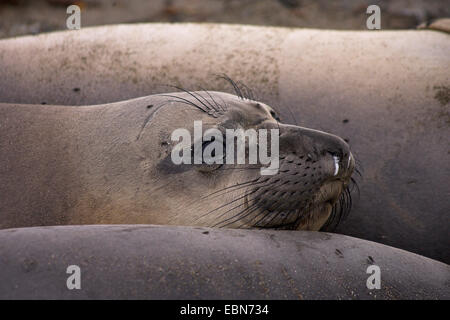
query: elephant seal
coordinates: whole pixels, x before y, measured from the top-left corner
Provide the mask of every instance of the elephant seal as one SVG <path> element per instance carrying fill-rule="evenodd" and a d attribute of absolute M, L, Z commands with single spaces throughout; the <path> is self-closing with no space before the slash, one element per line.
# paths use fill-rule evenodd
<path fill-rule="evenodd" d="M 270 106 L 247 97 L 236 87 L 238 96 L 225 93 L 204 91 L 192 92 L 187 91 L 149 96 L 111 104 L 78 107 L 39 105 L 0 104 L 0 181 L 0 194 L 6 195 L 0 200 L 0 228 L 51 225 L 82 224 L 154 224 L 244 228 L 266 228 L 316 230 L 335 225 L 350 208 L 349 185 L 355 162 L 348 145 L 339 137 L 320 131 L 281 123 L 275 111 Z M 176 145 L 172 133 L 180 127 L 195 136 L 194 123 L 201 120 L 205 129 L 216 129 L 222 136 L 230 130 L 275 130 L 279 136 L 279 167 L 272 175 L 262 175 L 262 162 L 236 164 L 224 163 L 220 164 L 208 163 L 203 159 L 197 163 L 175 163 L 172 156 Z M 197 141 L 202 149 L 212 142 L 200 137 Z M 245 144 L 245 154 L 253 146 L 250 142 Z M 232 140 L 222 139 L 228 145 L 236 143 Z M 239 149 L 233 147 L 233 158 Z M 196 149 L 189 141 L 188 148 Z M 261 149 L 261 139 L 256 146 Z"/>
<path fill-rule="evenodd" d="M 160 84 L 171 84 L 195 90 L 203 87 L 217 91 L 233 92 L 223 81 L 216 81 L 210 74 L 227 73 L 231 78 L 242 81 L 259 94 L 259 100 L 277 108 L 284 122 L 318 129 L 335 134 L 348 140 L 353 153 L 364 169 L 363 178 L 359 180 L 360 193 L 347 220 L 338 226 L 337 232 L 397 247 L 450 263 L 450 239 L 448 235 L 449 183 L 450 162 L 447 142 L 450 135 L 449 118 L 449 98 L 450 36 L 444 32 L 427 30 L 342 31 L 212 24 L 134 24 L 84 28 L 76 32 L 67 31 L 0 40 L 0 102 L 69 105 L 103 104 L 163 92 Z"/>
<path fill-rule="evenodd" d="M 223 229 L 213 228 L 135 225 L 95 226 L 66 226 L 25 228 L 0 230 L 0 299 L 251 299 L 371 299 L 450 299 L 450 267 L 443 263 L 402 250 L 376 243 L 341 235 L 322 232 Z M 69 266 L 79 267 L 81 289 L 68 290 L 67 284 L 75 273 Z M 367 286 L 368 279 L 374 275 L 373 265 L 378 266 L 380 278 L 379 289 Z"/>

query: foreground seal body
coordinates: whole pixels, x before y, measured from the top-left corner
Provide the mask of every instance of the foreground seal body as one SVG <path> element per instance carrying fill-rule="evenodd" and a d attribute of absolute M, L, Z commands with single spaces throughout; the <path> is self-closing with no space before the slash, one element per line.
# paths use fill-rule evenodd
<path fill-rule="evenodd" d="M 203 87 L 213 90 L 231 92 L 228 84 L 214 79 L 211 74 L 227 73 L 232 79 L 240 80 L 259 93 L 259 100 L 277 108 L 283 121 L 330 132 L 348 140 L 354 154 L 364 168 L 363 179 L 359 180 L 360 194 L 348 219 L 338 227 L 337 232 L 398 247 L 450 263 L 450 239 L 448 232 L 450 154 L 447 143 L 450 132 L 448 121 L 449 96 L 450 36 L 442 32 L 426 30 L 370 31 L 342 31 L 207 24 L 135 24 L 87 28 L 74 32 L 59 32 L 0 41 L 0 102 L 69 105 L 82 105 L 114 102 L 166 91 L 160 84 L 173 84 L 195 90 Z"/>
<path fill-rule="evenodd" d="M 72 226 L 25 228 L 0 230 L 0 299 L 295 299 L 450 299 L 450 267 L 443 263 L 402 250 L 371 242 L 346 236 L 321 232 L 254 230 L 133 225 L 119 226 Z M 66 272 L 69 265 L 79 266 L 81 274 L 81 290 L 67 290 L 66 281 L 72 275 Z M 374 272 L 370 265 L 379 266 L 381 280 L 379 289 L 368 289 L 367 282 Z"/>
<path fill-rule="evenodd" d="M 319 131 L 280 123 L 274 110 L 264 103 L 225 93 L 203 92 L 181 92 L 150 96 L 112 104 L 78 107 L 0 104 L 0 168 L 1 192 L 0 211 L 0 227 L 5 228 L 43 225 L 144 223 L 248 228 L 252 227 L 318 230 L 324 226 L 335 224 L 348 208 L 348 184 L 354 168 L 354 159 L 347 144 L 339 137 Z M 204 162 L 188 164 L 175 164 L 171 153 L 176 144 L 172 139 L 172 133 L 179 127 L 193 133 L 194 121 L 202 121 L 204 129 L 214 128 L 225 134 L 227 129 L 275 129 L 279 131 L 279 168 L 274 175 L 261 175 L 261 164 L 209 164 Z"/>

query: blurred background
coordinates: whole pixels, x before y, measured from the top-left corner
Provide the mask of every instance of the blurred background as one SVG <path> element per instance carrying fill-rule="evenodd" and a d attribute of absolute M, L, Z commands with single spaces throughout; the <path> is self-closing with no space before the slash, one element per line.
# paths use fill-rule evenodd
<path fill-rule="evenodd" d="M 82 27 L 110 24 L 150 22 L 213 22 L 312 28 L 366 30 L 366 8 L 371 4 L 378 4 L 381 9 L 381 29 L 411 29 L 440 17 L 450 17 L 450 0 L 304 0 L 89 0 L 79 1 L 57 0 L 0 0 L 0 38 L 4 38 L 66 29 L 66 8 L 71 4 L 79 5 L 82 10 L 81 17 Z"/>

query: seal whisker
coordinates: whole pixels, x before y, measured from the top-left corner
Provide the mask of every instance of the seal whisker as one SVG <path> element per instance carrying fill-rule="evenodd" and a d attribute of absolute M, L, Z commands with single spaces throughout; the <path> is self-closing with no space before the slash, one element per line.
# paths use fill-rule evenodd
<path fill-rule="evenodd" d="M 235 185 L 229 186 L 214 192 L 203 197 L 200 199 L 203 199 L 218 193 L 225 190 L 240 186 L 249 184 L 250 183 L 258 181 L 261 178 L 257 178 L 252 180 L 251 180 L 241 183 L 239 183 Z"/>
<path fill-rule="evenodd" d="M 217 110 L 215 106 L 203 96 L 198 92 L 192 92 L 192 94 L 197 95 L 197 96 L 202 98 L 208 106 L 208 109 L 213 111 L 219 112 L 219 110 Z M 205 93 L 205 90 L 201 90 L 204 91 Z"/>
<path fill-rule="evenodd" d="M 257 227 L 262 227 L 257 225 L 272 213 L 274 212 L 272 211 L 271 211 L 267 209 L 264 211 L 263 212 L 267 211 L 267 213 L 260 218 L 260 219 L 253 224 Z"/>
<path fill-rule="evenodd" d="M 244 205 L 246 203 L 244 202 L 241 203 L 235 206 L 230 209 L 229 209 L 218 216 L 217 218 L 219 218 L 223 216 L 227 213 L 230 212 L 235 209 Z M 214 209 L 212 212 L 205 214 L 199 217 L 202 218 L 215 211 Z"/>
<path fill-rule="evenodd" d="M 195 94 L 202 98 L 210 107 L 212 111 L 213 110 L 220 114 L 222 114 L 223 111 L 218 109 L 219 108 L 215 106 L 203 96 L 198 92 L 192 92 L 192 94 Z M 205 90 L 201 88 L 202 91 L 208 94 L 211 99 L 216 103 L 212 97 L 207 90 Z"/>
<path fill-rule="evenodd" d="M 352 177 L 350 179 L 351 183 L 351 187 L 350 192 L 354 192 L 352 191 L 356 188 L 358 195 L 359 198 L 360 196 L 360 191 L 359 186 L 356 180 Z"/>
<path fill-rule="evenodd" d="M 244 99 L 244 97 L 240 89 L 237 85 L 228 75 L 224 74 L 216 76 L 229 82 L 233 87 L 236 93 L 236 94 L 239 98 Z"/>
<path fill-rule="evenodd" d="M 188 94 L 194 98 L 203 105 L 206 109 L 210 110 L 214 110 L 209 106 L 203 102 L 192 92 L 183 88 L 176 86 L 172 86 L 175 88 L 184 92 Z M 202 98 L 204 99 L 203 96 Z"/>
<path fill-rule="evenodd" d="M 174 100 L 170 101 L 178 102 L 186 104 L 193 106 L 206 113 L 208 112 L 201 107 L 194 103 L 193 102 L 181 97 L 173 95 L 165 94 L 159 94 L 159 96 L 164 96 L 178 99 L 180 100 Z"/>
<path fill-rule="evenodd" d="M 256 225 L 265 219 L 265 218 L 271 214 L 275 214 L 274 215 L 266 224 L 266 225 L 271 223 L 277 216 L 283 212 L 278 210 L 284 203 L 284 199 L 280 198 L 277 201 L 276 199 L 269 208 L 267 208 L 261 212 L 261 214 L 267 211 L 267 214 L 266 214 L 260 219 L 257 222 L 253 223 L 253 226 L 258 226 Z M 290 212 L 297 209 L 293 209 L 288 211 L 283 219 L 282 223 L 280 225 L 282 228 L 284 220 L 288 217 Z M 239 218 L 241 219 L 247 216 L 247 215 Z M 274 204 L 278 204 L 277 206 L 273 207 Z"/>
<path fill-rule="evenodd" d="M 195 98 L 198 101 L 204 106 L 205 106 L 208 111 L 211 110 L 211 109 L 210 105 L 214 111 L 215 109 L 204 97 L 200 95 L 210 106 L 207 105 L 206 105 L 193 94 L 194 93 L 181 87 L 166 84 L 165 86 L 179 90 L 188 94 Z M 201 109 L 206 112 L 203 108 Z M 186 98 L 185 100 L 187 100 Z"/>
<path fill-rule="evenodd" d="M 362 164 L 361 160 L 358 160 L 360 159 L 356 157 L 355 160 L 356 165 L 355 172 L 357 169 L 358 174 L 360 174 L 361 177 L 363 175 L 361 175 L 364 171 L 364 168 Z"/>
<path fill-rule="evenodd" d="M 201 87 L 198 87 L 207 94 L 208 94 L 208 95 L 214 103 L 216 107 L 216 109 L 215 109 L 217 112 L 226 111 L 226 110 L 222 105 L 218 104 L 212 96 L 209 91 Z"/>
<path fill-rule="evenodd" d="M 222 196 L 228 193 L 237 191 L 241 189 L 250 187 L 258 185 L 262 183 L 266 183 L 269 179 L 264 180 L 259 182 L 255 182 L 261 178 L 257 178 L 257 179 L 239 184 L 231 186 L 226 187 L 217 191 L 213 193 L 200 198 L 200 202 L 205 200 L 209 198 L 209 199 L 214 198 L 221 196 Z M 200 217 L 202 217 L 206 216 L 206 215 L 215 211 L 216 210 L 220 209 L 221 208 L 216 208 L 205 214 Z M 189 206 L 193 204 L 197 204 L 198 206 L 199 201 L 195 199 Z M 256 188 L 258 189 L 254 190 L 257 191 L 261 188 L 265 186 L 264 185 Z M 224 206 L 227 205 L 226 203 Z M 231 189 L 233 190 L 228 190 Z M 226 192 L 221 192 L 224 191 Z"/>
<path fill-rule="evenodd" d="M 238 200 L 248 196 L 258 191 L 265 186 L 267 186 L 267 184 L 253 190 L 253 191 L 245 193 L 243 196 L 237 199 L 235 199 L 213 210 L 202 216 L 203 217 L 217 210 L 221 209 L 221 208 L 230 204 Z M 260 202 L 256 199 L 254 198 L 249 201 L 255 201 L 255 203 L 251 206 L 255 205 L 258 205 L 259 203 Z M 264 183 L 268 181 L 269 180 L 266 180 L 261 182 L 249 185 L 252 186 L 260 183 Z M 234 191 L 235 191 L 244 187 L 250 187 L 248 186 L 242 186 L 237 189 L 231 190 Z M 234 209 L 244 204 L 244 203 L 241 204 L 233 208 Z M 276 203 L 280 201 L 278 200 L 274 202 Z M 232 211 L 232 209 L 231 209 L 226 212 Z M 243 212 L 236 214 L 238 215 L 242 213 Z M 219 216 L 223 216 L 223 214 Z"/>
<path fill-rule="evenodd" d="M 250 99 L 256 101 L 257 99 L 257 98 L 254 94 L 253 90 L 246 85 L 247 84 L 242 83 L 242 85 L 246 88 L 247 92 L 249 95 Z"/>
<path fill-rule="evenodd" d="M 244 98 L 249 100 L 253 100 L 252 96 L 251 96 L 249 87 L 245 85 L 245 84 L 240 81 L 237 81 L 236 84 L 243 88 L 240 88 L 242 92 L 243 90 L 243 96 Z"/>
<path fill-rule="evenodd" d="M 278 199 L 280 200 L 276 200 L 273 204 L 280 203 L 279 205 L 274 208 L 269 208 L 262 211 L 261 213 L 265 213 L 263 212 L 267 211 L 269 212 L 264 216 L 275 213 L 268 223 L 269 223 L 282 213 L 282 211 L 278 211 L 277 209 L 281 207 L 284 203 L 285 202 L 281 201 L 283 199 Z M 284 221 L 288 216 L 289 212 L 293 211 L 292 210 L 287 212 L 285 217 L 279 227 L 283 227 L 283 224 L 282 224 Z M 237 220 L 242 219 L 248 216 L 251 212 L 243 216 Z M 243 226 L 244 224 L 241 225 L 236 228 L 239 228 Z M 233 223 L 237 221 L 238 220 L 231 222 L 229 223 Z"/>
<path fill-rule="evenodd" d="M 355 167 L 354 172 L 355 170 L 355 172 L 359 177 L 363 178 L 362 174 L 358 167 Z"/>
<path fill-rule="evenodd" d="M 236 214 L 224 220 L 220 221 L 213 226 L 216 226 L 231 219 L 232 219 L 238 215 L 239 215 L 244 212 L 252 208 L 253 208 L 258 205 L 258 202 L 254 199 L 250 199 L 250 201 L 256 201 L 251 205 L 247 206 L 247 207 Z M 234 207 L 236 208 L 243 205 L 248 204 L 248 202 L 244 202 L 240 204 L 241 205 Z M 222 215 L 220 217 L 224 215 L 222 213 Z M 247 197 L 247 194 L 246 195 Z"/>
<path fill-rule="evenodd" d="M 233 192 L 240 190 L 244 188 L 252 187 L 264 182 L 256 182 L 258 183 L 253 183 L 246 185 L 239 186 L 231 190 L 226 190 L 225 192 L 221 193 L 217 193 L 218 192 L 224 191 L 225 188 L 220 190 L 215 193 L 217 194 L 209 196 L 205 196 L 205 197 L 200 199 L 200 201 L 203 201 L 209 198 L 210 199 L 214 199 L 214 198 L 222 196 L 228 193 Z M 262 187 L 257 187 L 258 190 L 265 186 L 260 186 Z M 255 191 L 257 191 L 256 189 Z"/>
<path fill-rule="evenodd" d="M 221 107 L 222 105 L 225 112 L 226 111 L 228 110 L 228 105 L 225 101 L 221 96 L 218 96 L 222 102 L 222 103 Z"/>
<path fill-rule="evenodd" d="M 213 226 L 214 227 L 218 226 L 219 225 L 232 219 L 234 219 L 234 220 L 229 222 L 224 225 L 220 226 L 222 228 L 226 227 L 233 223 L 246 217 L 250 214 L 259 209 L 258 203 L 254 203 L 254 204 L 239 212 L 231 217 L 220 222 Z M 246 211 L 250 210 L 248 209 L 252 209 L 243 216 L 240 215 L 244 214 Z"/>
<path fill-rule="evenodd" d="M 260 189 L 257 189 L 252 191 L 248 193 L 247 193 L 242 196 L 224 204 L 220 206 L 215 209 L 212 210 L 205 214 L 205 215 L 209 214 L 226 206 L 230 205 L 230 204 L 242 199 L 249 195 L 250 195 L 258 191 Z"/>
<path fill-rule="evenodd" d="M 164 106 L 170 102 L 171 101 L 169 101 L 162 104 L 151 110 L 150 114 L 147 116 L 140 130 L 136 139 L 137 140 L 139 140 L 142 133 L 145 128 L 150 121 L 153 117 L 156 111 L 160 108 Z"/>

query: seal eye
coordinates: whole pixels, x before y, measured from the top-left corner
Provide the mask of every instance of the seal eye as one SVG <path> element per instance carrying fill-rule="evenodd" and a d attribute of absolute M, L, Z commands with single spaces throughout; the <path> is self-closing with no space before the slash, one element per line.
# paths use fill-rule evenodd
<path fill-rule="evenodd" d="M 204 141 L 202 144 L 202 153 L 203 157 L 202 158 L 204 163 L 204 161 L 205 151 L 208 145 L 211 145 L 215 140 L 215 138 L 213 136 L 212 139 L 209 141 Z M 210 155 L 213 159 L 216 155 L 216 149 L 213 149 L 210 154 Z"/>
<path fill-rule="evenodd" d="M 224 136 L 222 139 L 222 146 L 222 150 L 216 150 L 219 146 L 215 140 L 214 135 L 211 140 L 202 142 L 202 163 L 198 170 L 202 172 L 210 172 L 218 169 L 222 167 L 225 161 L 226 153 L 226 146 L 225 142 L 226 140 Z"/>

